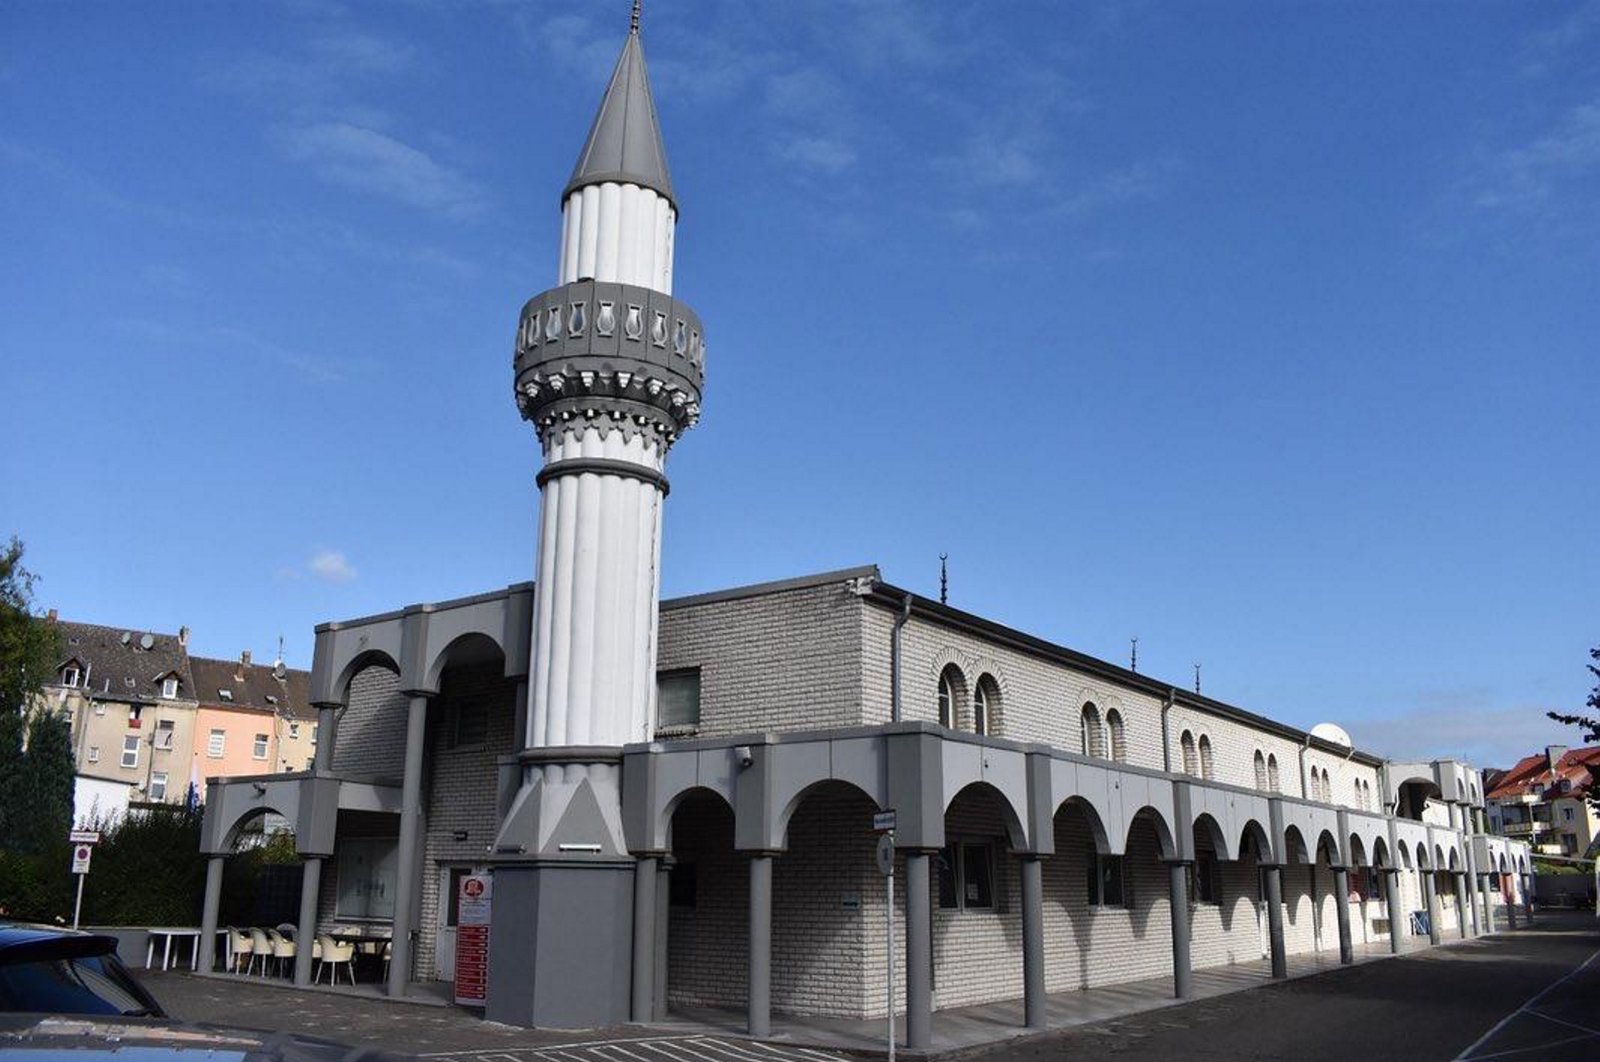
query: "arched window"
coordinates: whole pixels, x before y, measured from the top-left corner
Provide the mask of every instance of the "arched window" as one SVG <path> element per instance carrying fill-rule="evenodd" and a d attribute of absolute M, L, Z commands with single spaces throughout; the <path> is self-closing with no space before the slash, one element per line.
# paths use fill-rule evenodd
<path fill-rule="evenodd" d="M 1107 712 L 1106 720 L 1109 737 L 1111 759 L 1116 762 L 1126 762 L 1126 751 L 1124 725 L 1120 713 L 1113 708 Z"/>
<path fill-rule="evenodd" d="M 1194 737 L 1190 731 L 1185 730 L 1181 735 L 1180 742 L 1183 772 L 1190 775 L 1196 775 L 1200 772 Z"/>
<path fill-rule="evenodd" d="M 1279 766 L 1275 754 L 1269 754 L 1267 760 L 1268 787 L 1269 791 L 1276 793 L 1281 791 Z"/>
<path fill-rule="evenodd" d="M 1084 755 L 1097 758 L 1105 757 L 1104 740 L 1100 716 L 1096 706 L 1092 701 L 1084 704 L 1080 714 L 1081 747 Z"/>
<path fill-rule="evenodd" d="M 1258 790 L 1265 791 L 1268 787 L 1268 780 L 1266 760 L 1261 750 L 1257 749 L 1254 754 L 1255 785 Z"/>
<path fill-rule="evenodd" d="M 1329 772 L 1324 768 L 1321 773 L 1321 780 L 1322 798 L 1325 803 L 1332 803 L 1334 798 Z"/>
<path fill-rule="evenodd" d="M 1000 705 L 998 685 L 992 675 L 984 674 L 979 679 L 974 688 L 974 732 L 980 735 L 984 735 L 996 732 Z"/>
<path fill-rule="evenodd" d="M 938 695 L 938 720 L 940 725 L 947 728 L 953 727 L 955 721 L 958 704 L 958 692 L 961 686 L 961 678 L 959 670 L 952 664 L 945 667 L 939 676 Z"/>
<path fill-rule="evenodd" d="M 1199 755 L 1201 776 L 1207 780 L 1212 780 L 1214 776 L 1214 763 L 1211 743 L 1207 735 L 1202 734 L 1199 740 Z"/>

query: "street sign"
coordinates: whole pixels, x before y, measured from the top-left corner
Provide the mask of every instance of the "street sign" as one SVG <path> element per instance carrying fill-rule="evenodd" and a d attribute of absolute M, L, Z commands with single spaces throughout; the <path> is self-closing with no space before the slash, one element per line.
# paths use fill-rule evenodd
<path fill-rule="evenodd" d="M 873 817 L 873 830 L 879 833 L 896 829 L 896 812 L 893 808 L 885 811 L 875 813 Z"/>
<path fill-rule="evenodd" d="M 93 851 L 93 845 L 85 843 L 75 844 L 71 870 L 73 874 L 83 875 L 88 873 Z"/>
<path fill-rule="evenodd" d="M 92 830 L 74 830 L 69 833 L 69 842 L 76 844 L 97 844 L 101 839 L 100 831 Z"/>
<path fill-rule="evenodd" d="M 893 837 L 886 833 L 880 836 L 875 854 L 877 867 L 882 875 L 888 876 L 893 872 L 895 849 Z"/>

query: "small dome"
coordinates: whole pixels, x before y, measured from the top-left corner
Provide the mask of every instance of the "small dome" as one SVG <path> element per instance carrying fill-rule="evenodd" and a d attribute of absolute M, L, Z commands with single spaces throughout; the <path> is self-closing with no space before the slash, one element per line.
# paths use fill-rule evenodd
<path fill-rule="evenodd" d="M 1339 725 L 1329 722 L 1322 722 L 1313 727 L 1311 731 L 1312 736 L 1349 748 L 1353 748 L 1353 742 L 1348 733 Z"/>

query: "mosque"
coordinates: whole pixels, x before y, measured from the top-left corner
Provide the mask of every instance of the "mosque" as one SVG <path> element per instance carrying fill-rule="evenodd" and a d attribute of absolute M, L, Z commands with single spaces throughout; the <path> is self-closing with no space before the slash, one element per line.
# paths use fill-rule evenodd
<path fill-rule="evenodd" d="M 302 772 L 216 779 L 207 792 L 202 847 L 209 859 L 202 942 L 213 947 L 226 859 L 250 820 L 272 812 L 291 824 L 304 868 L 298 939 L 338 929 L 388 939 L 387 991 L 402 995 L 424 981 L 474 982 L 487 1019 L 529 1026 L 587 1027 L 656 1020 L 675 1008 L 733 1008 L 760 1037 L 776 1013 L 861 1019 L 885 1016 L 891 967 L 907 1046 L 926 1047 L 939 1010 L 1020 998 L 1027 1025 L 1041 1023 L 1047 994 L 1167 975 L 1181 998 L 1196 968 L 1264 960 L 1283 977 L 1288 954 L 1324 950 L 1348 962 L 1361 944 L 1438 941 L 1515 923 L 1530 878 L 1527 847 L 1486 833 L 1479 772 L 1460 761 L 1391 762 L 1359 749 L 1334 725 L 1306 732 L 895 587 L 872 565 L 661 602 L 659 570 L 667 453 L 698 421 L 708 348 L 702 321 L 674 292 L 675 193 L 652 97 L 636 15 L 563 198 L 556 285 L 523 305 L 515 333 L 514 402 L 543 445 L 536 582 L 317 627 L 311 685 L 319 722 L 314 767 Z M 887 835 L 893 909 L 875 853 Z M 313 954 L 300 948 L 294 978 L 309 984 Z"/>

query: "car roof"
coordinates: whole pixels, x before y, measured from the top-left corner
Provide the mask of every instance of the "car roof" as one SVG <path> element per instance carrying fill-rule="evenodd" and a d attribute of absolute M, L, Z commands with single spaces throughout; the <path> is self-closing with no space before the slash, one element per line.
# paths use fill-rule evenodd
<path fill-rule="evenodd" d="M 0 961 L 21 961 L 42 957 L 68 957 L 102 954 L 116 950 L 116 939 L 111 937 L 49 926 L 23 923 L 0 923 Z"/>

